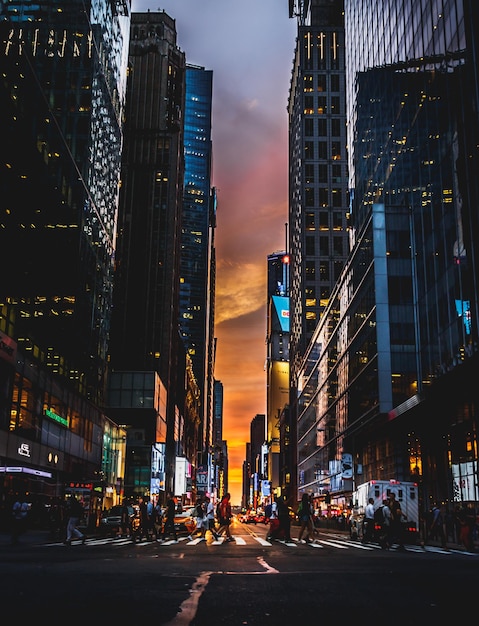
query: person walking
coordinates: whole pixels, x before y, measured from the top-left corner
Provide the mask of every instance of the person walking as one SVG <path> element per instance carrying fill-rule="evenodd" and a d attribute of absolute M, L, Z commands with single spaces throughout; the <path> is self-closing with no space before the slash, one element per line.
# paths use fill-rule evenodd
<path fill-rule="evenodd" d="M 374 498 L 370 497 L 367 504 L 365 508 L 365 515 L 363 523 L 363 532 L 362 543 L 368 543 L 372 541 L 374 536 L 374 525 L 375 527 L 374 516 L 375 511 L 374 508 Z"/>
<path fill-rule="evenodd" d="M 121 538 L 122 536 L 129 537 L 131 536 L 131 520 L 130 513 L 126 498 L 124 498 L 121 510 L 121 517 L 118 537 Z"/>
<path fill-rule="evenodd" d="M 297 514 L 301 525 L 298 538 L 298 543 L 313 543 L 314 539 L 313 536 L 314 531 L 313 527 L 312 518 L 313 511 L 308 493 L 303 493 L 301 501 L 298 508 Z M 306 540 L 303 539 L 303 535 L 306 531 Z"/>
<path fill-rule="evenodd" d="M 206 511 L 205 536 L 207 531 L 210 531 L 216 541 L 220 538 L 216 531 L 215 524 L 215 509 L 214 504 L 208 496 L 205 497 Z"/>
<path fill-rule="evenodd" d="M 158 541 L 161 542 L 165 540 L 167 535 L 173 534 L 174 540 L 177 544 L 178 540 L 175 525 L 176 502 L 172 492 L 169 492 L 167 496 L 166 509 L 164 516 L 165 520 L 161 537 Z"/>
<path fill-rule="evenodd" d="M 406 517 L 401 508 L 401 506 L 394 493 L 391 492 L 389 500 L 389 506 L 391 513 L 391 522 L 390 526 L 391 530 L 391 539 L 398 544 L 398 550 L 405 550 L 404 542 L 403 521 Z"/>
<path fill-rule="evenodd" d="M 29 505 L 24 498 L 19 497 L 14 503 L 12 509 L 12 530 L 11 541 L 12 545 L 16 545 L 20 543 L 19 538 L 22 535 L 26 532 L 27 524 L 27 518 L 29 509 Z"/>
<path fill-rule="evenodd" d="M 288 508 L 285 500 L 283 496 L 278 496 L 276 499 L 279 524 L 278 536 L 283 538 L 287 542 L 291 542 L 292 540 L 290 532 L 291 525 L 291 521 Z"/>
<path fill-rule="evenodd" d="M 218 528 L 217 534 L 218 536 L 225 535 L 225 539 L 224 542 L 233 542 L 234 540 L 231 534 L 230 527 L 232 514 L 230 500 L 230 493 L 226 493 L 222 498 L 218 506 L 219 530 Z"/>
<path fill-rule="evenodd" d="M 391 512 L 388 499 L 384 499 L 381 507 L 382 517 L 380 524 L 379 539 L 379 543 L 382 549 L 389 549 L 392 541 L 391 534 Z"/>
<path fill-rule="evenodd" d="M 446 537 L 444 527 L 444 521 L 440 506 L 437 504 L 435 504 L 432 509 L 431 514 L 431 522 L 430 526 L 429 531 L 426 538 L 425 544 L 433 540 L 440 539 L 442 548 L 447 548 Z"/>
<path fill-rule="evenodd" d="M 83 515 L 84 511 L 83 506 L 73 493 L 67 502 L 66 508 L 67 510 L 67 525 L 65 545 L 70 546 L 72 545 L 72 539 L 75 538 L 81 539 L 82 544 L 85 544 L 86 537 L 77 527 L 79 522 Z"/>
<path fill-rule="evenodd" d="M 195 524 L 195 529 L 189 534 L 188 538 L 190 541 L 196 538 L 205 538 L 206 530 L 206 506 L 205 501 L 198 497 L 195 508 L 194 512 Z"/>

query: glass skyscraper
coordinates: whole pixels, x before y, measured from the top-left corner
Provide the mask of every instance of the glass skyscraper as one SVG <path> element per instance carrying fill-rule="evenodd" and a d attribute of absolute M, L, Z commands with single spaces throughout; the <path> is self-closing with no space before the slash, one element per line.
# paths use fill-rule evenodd
<path fill-rule="evenodd" d="M 299 377 L 298 458 L 298 489 L 320 497 L 328 492 L 338 506 L 346 507 L 355 484 L 375 478 L 418 481 L 422 508 L 426 511 L 434 500 L 453 507 L 479 505 L 477 436 L 479 401 L 477 390 L 478 352 L 478 211 L 477 207 L 478 67 L 475 56 L 479 21 L 476 3 L 457 1 L 437 3 L 402 0 L 378 1 L 344 0 L 348 116 L 349 180 L 351 196 L 351 253 L 323 317 L 314 334 Z M 353 477 L 343 475 L 343 463 L 352 458 Z"/>

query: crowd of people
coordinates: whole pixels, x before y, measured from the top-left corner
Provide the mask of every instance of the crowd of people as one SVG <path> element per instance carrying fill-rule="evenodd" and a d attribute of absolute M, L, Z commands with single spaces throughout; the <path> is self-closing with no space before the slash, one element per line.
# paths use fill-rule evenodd
<path fill-rule="evenodd" d="M 164 505 L 154 502 L 147 497 L 139 497 L 135 508 L 138 513 L 131 515 L 132 507 L 125 498 L 122 507 L 118 537 L 128 537 L 163 542 L 169 539 L 178 542 L 178 536 L 175 518 L 181 510 L 181 504 L 172 493 L 168 493 Z M 420 520 L 419 539 L 422 545 L 437 541 L 446 550 L 450 544 L 459 544 L 469 551 L 474 551 L 479 532 L 475 510 L 472 506 L 458 505 L 452 511 L 438 503 L 434 505 Z M 276 495 L 265 508 L 266 521 L 269 525 L 267 539 L 272 540 L 279 539 L 288 542 L 293 541 L 291 534 L 292 519 L 299 526 L 297 541 L 301 543 L 311 543 L 317 540 L 319 521 L 310 496 L 305 493 L 295 511 L 288 506 L 284 497 Z M 394 493 L 392 493 L 375 509 L 373 497 L 368 500 L 362 523 L 362 543 L 378 542 L 383 549 L 388 549 L 394 545 L 400 550 L 404 550 L 405 536 L 403 523 L 406 518 Z M 223 537 L 225 543 L 234 541 L 231 531 L 232 513 L 230 493 L 226 493 L 216 504 L 209 496 L 198 497 L 186 526 L 189 539 L 199 538 L 206 539 L 210 534 L 216 542 Z M 65 545 L 71 546 L 74 538 L 85 544 L 86 534 L 78 528 L 85 513 L 84 504 L 72 495 L 65 499 L 57 498 L 49 507 L 49 520 L 52 537 L 63 540 Z M 17 494 L 11 510 L 11 544 L 20 544 L 22 535 L 27 531 L 32 511 L 28 499 Z M 338 521 L 337 529 L 341 529 Z"/>

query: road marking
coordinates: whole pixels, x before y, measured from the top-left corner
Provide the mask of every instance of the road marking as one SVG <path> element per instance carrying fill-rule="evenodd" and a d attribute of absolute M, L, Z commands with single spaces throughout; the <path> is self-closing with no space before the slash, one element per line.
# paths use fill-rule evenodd
<path fill-rule="evenodd" d="M 332 547 L 334 547 L 342 549 L 348 549 L 347 546 L 342 545 L 339 543 L 323 540 L 318 540 L 321 544 L 328 545 Z M 312 545 L 318 545 L 316 544 L 309 544 Z"/>
<path fill-rule="evenodd" d="M 254 539 L 263 546 L 271 546 L 272 544 L 268 541 L 260 537 L 254 536 Z"/>
<path fill-rule="evenodd" d="M 280 573 L 278 572 L 280 571 L 276 569 L 267 564 L 262 557 L 258 557 L 257 559 L 259 564 L 263 567 L 265 568 L 267 573 L 276 574 Z"/>
<path fill-rule="evenodd" d="M 196 580 L 189 591 L 190 595 L 180 606 L 177 615 L 169 622 L 164 626 L 188 626 L 194 618 L 196 614 L 199 601 L 206 587 L 213 572 L 202 572 Z"/>

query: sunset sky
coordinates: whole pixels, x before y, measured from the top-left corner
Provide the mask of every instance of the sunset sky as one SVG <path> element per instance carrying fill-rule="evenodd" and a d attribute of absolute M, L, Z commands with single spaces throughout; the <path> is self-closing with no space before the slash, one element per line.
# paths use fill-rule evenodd
<path fill-rule="evenodd" d="M 288 218 L 288 127 L 287 106 L 296 34 L 296 20 L 288 18 L 288 0 L 132 0 L 133 12 L 163 10 L 176 21 L 177 43 L 185 53 L 187 62 L 213 71 L 213 184 L 218 190 L 217 226 L 215 236 L 217 263 L 216 304 L 216 324 L 217 350 L 215 376 L 224 386 L 224 439 L 228 442 L 229 484 L 233 504 L 241 504 L 242 467 L 247 443 L 250 438 L 250 423 L 256 414 L 266 412 L 266 302 L 267 255 L 285 248 L 285 224 Z"/>

